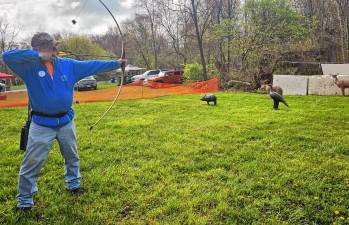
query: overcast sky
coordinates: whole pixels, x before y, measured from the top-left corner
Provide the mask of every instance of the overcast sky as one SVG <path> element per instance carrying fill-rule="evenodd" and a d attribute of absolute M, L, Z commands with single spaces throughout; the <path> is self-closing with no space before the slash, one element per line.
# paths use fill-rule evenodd
<path fill-rule="evenodd" d="M 44 31 L 51 33 L 62 32 L 67 32 L 77 34 L 100 34 L 106 31 L 109 26 L 115 26 L 110 15 L 97 0 L 0 0 L 0 18 L 5 18 L 9 23 L 20 27 L 20 39 L 31 37 L 35 32 Z M 134 6 L 136 0 L 104 0 L 105 4 L 108 6 L 119 22 L 132 17 L 134 13 L 133 4 Z M 74 18 L 78 23 L 74 26 L 71 21 Z"/>

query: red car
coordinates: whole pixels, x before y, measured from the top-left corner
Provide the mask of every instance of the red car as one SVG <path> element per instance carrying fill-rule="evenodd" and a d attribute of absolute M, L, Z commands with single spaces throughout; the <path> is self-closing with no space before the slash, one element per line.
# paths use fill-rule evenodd
<path fill-rule="evenodd" d="M 163 71 L 159 73 L 158 77 L 157 77 L 154 79 L 152 79 L 153 82 L 166 83 L 175 84 L 179 84 L 183 83 L 183 71 L 177 70 L 174 70 L 170 71 Z"/>

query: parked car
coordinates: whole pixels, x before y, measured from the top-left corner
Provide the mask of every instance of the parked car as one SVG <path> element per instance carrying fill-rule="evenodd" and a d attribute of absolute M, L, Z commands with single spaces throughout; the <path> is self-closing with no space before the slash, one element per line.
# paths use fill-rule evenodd
<path fill-rule="evenodd" d="M 178 84 L 183 83 L 183 71 L 179 70 L 172 70 L 168 71 L 163 71 L 159 73 L 158 77 L 152 80 L 152 81 L 156 82 L 167 83 Z"/>
<path fill-rule="evenodd" d="M 74 89 L 78 91 L 83 90 L 96 90 L 97 88 L 97 81 L 93 76 L 89 76 L 79 81 L 75 84 Z"/>
<path fill-rule="evenodd" d="M 149 70 L 144 73 L 140 75 L 136 75 L 131 78 L 131 79 L 134 83 L 134 81 L 144 80 L 153 79 L 157 77 L 160 72 L 165 71 L 167 70 L 163 70 L 159 69 L 157 70 Z"/>
<path fill-rule="evenodd" d="M 5 92 L 6 88 L 6 85 L 1 82 L 0 83 L 0 92 Z"/>

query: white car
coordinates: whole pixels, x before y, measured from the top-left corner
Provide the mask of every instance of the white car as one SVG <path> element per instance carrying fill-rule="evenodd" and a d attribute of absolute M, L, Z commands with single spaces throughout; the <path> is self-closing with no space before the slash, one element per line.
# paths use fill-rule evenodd
<path fill-rule="evenodd" d="M 144 73 L 140 75 L 136 75 L 131 78 L 132 81 L 135 82 L 133 81 L 146 80 L 150 80 L 158 77 L 159 73 L 163 71 L 164 71 L 166 70 L 162 70 L 158 69 L 160 70 L 151 70 L 147 71 Z"/>
<path fill-rule="evenodd" d="M 167 71 L 161 71 L 158 75 L 157 77 L 164 77 L 166 72 Z"/>

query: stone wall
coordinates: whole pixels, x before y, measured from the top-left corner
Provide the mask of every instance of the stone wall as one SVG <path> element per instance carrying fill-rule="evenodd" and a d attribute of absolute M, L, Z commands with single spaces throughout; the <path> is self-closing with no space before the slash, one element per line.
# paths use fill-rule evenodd
<path fill-rule="evenodd" d="M 287 75 L 274 75 L 273 78 L 273 85 L 282 87 L 284 92 L 284 95 L 307 95 L 308 87 L 308 76 Z"/>
<path fill-rule="evenodd" d="M 328 75 L 323 75 L 321 76 L 310 76 L 309 79 L 309 84 L 308 93 L 311 95 L 342 95 L 341 89 L 336 86 L 332 77 Z M 338 76 L 338 80 L 345 79 L 349 80 L 349 76 L 347 75 Z M 347 89 L 346 90 L 346 95 L 349 95 L 349 88 Z"/>
<path fill-rule="evenodd" d="M 286 95 L 342 95 L 340 88 L 335 85 L 334 80 L 330 75 L 320 75 L 308 76 L 286 75 L 274 75 L 273 81 L 273 85 L 279 86 L 283 88 L 285 96 Z M 339 75 L 338 78 L 339 80 L 344 79 L 349 80 L 349 75 Z M 349 96 L 349 88 L 347 88 L 345 93 Z"/>

